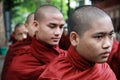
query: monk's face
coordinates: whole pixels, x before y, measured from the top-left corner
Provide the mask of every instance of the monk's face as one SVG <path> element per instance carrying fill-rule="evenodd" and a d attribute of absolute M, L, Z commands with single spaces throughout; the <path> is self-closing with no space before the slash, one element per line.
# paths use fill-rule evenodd
<path fill-rule="evenodd" d="M 110 54 L 112 47 L 114 36 L 114 31 L 112 23 L 110 19 L 111 18 L 106 17 L 95 21 L 95 22 L 91 24 L 91 28 L 89 29 L 85 32 L 84 32 L 82 36 L 79 36 L 76 32 L 75 36 L 76 35 L 75 41 L 73 38 L 72 41 L 73 39 L 72 43 L 76 48 L 77 52 L 84 58 L 90 61 L 95 62 L 101 63 L 107 61 L 108 58 Z"/>
<path fill-rule="evenodd" d="M 62 14 L 60 13 L 46 13 L 42 16 L 44 17 L 39 21 L 37 25 L 39 26 L 36 26 L 37 28 L 36 36 L 38 40 L 42 41 L 50 45 L 58 45 L 59 42 L 62 34 L 63 32 L 63 27 L 65 22 Z"/>
<path fill-rule="evenodd" d="M 21 25 L 21 26 L 16 28 L 15 33 L 15 39 L 18 41 L 20 41 L 27 38 L 27 30 L 25 26 L 26 25 Z"/>

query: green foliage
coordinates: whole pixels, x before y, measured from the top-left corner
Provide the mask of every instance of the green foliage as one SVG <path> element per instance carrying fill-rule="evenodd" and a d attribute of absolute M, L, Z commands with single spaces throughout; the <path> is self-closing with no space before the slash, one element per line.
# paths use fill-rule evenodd
<path fill-rule="evenodd" d="M 66 20 L 67 18 L 67 9 L 68 11 L 67 3 L 65 1 L 67 0 L 10 0 L 12 1 L 12 5 L 13 7 L 11 9 L 11 22 L 13 26 L 18 23 L 20 22 L 24 23 L 28 14 L 35 11 L 40 5 L 49 4 L 51 4 L 55 6 L 59 9 L 60 9 L 63 14 Z M 9 10 L 9 7 L 8 8 Z"/>
<path fill-rule="evenodd" d="M 23 0 L 22 3 L 21 1 L 19 5 L 17 5 L 11 9 L 11 19 L 12 17 L 11 21 L 13 25 L 14 25 L 20 22 L 20 23 L 24 23 L 26 18 L 29 13 L 34 12 L 37 6 L 34 4 L 33 0 L 28 0 L 30 1 L 26 0 Z"/>
<path fill-rule="evenodd" d="M 60 10 L 61 10 L 61 11 L 63 14 L 66 20 L 68 16 L 67 15 L 68 7 L 67 6 L 67 2 L 66 4 L 65 0 L 51 0 L 51 3 L 49 3 L 55 6 Z"/>

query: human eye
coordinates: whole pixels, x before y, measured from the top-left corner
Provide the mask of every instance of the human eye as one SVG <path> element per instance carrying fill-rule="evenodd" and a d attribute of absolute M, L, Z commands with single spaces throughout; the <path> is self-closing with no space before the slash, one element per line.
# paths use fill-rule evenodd
<path fill-rule="evenodd" d="M 54 28 L 55 26 L 55 24 L 54 23 L 50 23 L 46 25 L 50 28 Z"/>
<path fill-rule="evenodd" d="M 103 35 L 95 35 L 94 38 L 98 40 L 100 40 L 105 36 Z"/>
<path fill-rule="evenodd" d="M 20 36 L 23 34 L 21 33 L 16 34 L 19 36 Z"/>
<path fill-rule="evenodd" d="M 27 31 L 25 31 L 24 34 L 27 34 Z"/>
<path fill-rule="evenodd" d="M 110 36 L 114 36 L 116 34 L 113 32 L 108 35 Z"/>
<path fill-rule="evenodd" d="M 102 39 L 104 37 L 102 36 L 95 36 L 96 39 Z"/>
<path fill-rule="evenodd" d="M 51 24 L 49 25 L 48 26 L 48 27 L 53 28 L 56 26 L 52 24 Z"/>
<path fill-rule="evenodd" d="M 111 32 L 109 35 L 110 39 L 111 38 L 115 37 L 115 32 Z"/>
<path fill-rule="evenodd" d="M 60 25 L 60 29 L 63 29 L 64 27 L 64 25 Z"/>

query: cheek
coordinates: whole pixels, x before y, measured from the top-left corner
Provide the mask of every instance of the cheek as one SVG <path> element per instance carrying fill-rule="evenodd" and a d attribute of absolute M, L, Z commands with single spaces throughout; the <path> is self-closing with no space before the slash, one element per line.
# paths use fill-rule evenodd
<path fill-rule="evenodd" d="M 87 42 L 83 44 L 83 50 L 85 50 L 86 55 L 91 56 L 96 55 L 97 52 L 99 52 L 99 48 L 100 48 L 98 44 L 93 41 L 94 42 L 90 41 L 87 41 Z"/>
<path fill-rule="evenodd" d="M 94 41 L 92 42 L 87 43 L 87 49 L 94 53 L 95 52 L 99 50 L 100 49 L 100 45 Z"/>

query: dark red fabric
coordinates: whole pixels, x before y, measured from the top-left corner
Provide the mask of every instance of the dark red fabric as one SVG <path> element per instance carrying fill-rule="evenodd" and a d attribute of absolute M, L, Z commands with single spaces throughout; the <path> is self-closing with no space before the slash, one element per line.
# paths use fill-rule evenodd
<path fill-rule="evenodd" d="M 68 50 L 69 47 L 71 43 L 70 42 L 69 35 L 65 35 L 63 34 L 59 43 L 59 46 L 61 49 Z"/>
<path fill-rule="evenodd" d="M 10 41 L 12 41 L 12 44 L 16 43 L 17 41 L 15 38 L 15 33 L 13 32 L 10 36 Z"/>
<path fill-rule="evenodd" d="M 102 64 L 95 63 L 97 64 L 93 63 L 92 63 L 82 58 L 75 50 L 72 46 L 69 49 L 67 55 L 66 53 L 60 54 L 56 59 L 55 57 L 54 61 L 49 64 L 49 65 L 41 75 L 39 78 L 39 80 L 116 80 L 115 74 L 113 72 L 110 68 L 108 64 L 106 63 L 100 63 Z"/>
<path fill-rule="evenodd" d="M 49 46 L 39 41 L 34 38 L 33 37 L 32 43 L 31 45 L 23 47 L 19 50 L 19 55 L 16 56 L 13 60 L 10 68 L 8 72 L 8 74 L 4 80 L 37 80 L 38 77 L 45 68 L 46 68 L 47 64 L 57 56 L 58 56 L 58 55 L 62 50 L 57 47 L 59 46 L 51 47 L 53 46 Z"/>
<path fill-rule="evenodd" d="M 6 75 L 9 68 L 11 64 L 14 57 L 19 54 L 19 52 L 20 48 L 31 44 L 32 43 L 32 39 L 29 35 L 27 38 L 28 39 L 22 40 L 24 41 L 19 41 L 11 45 L 10 46 L 7 53 L 5 57 L 4 65 L 3 66 L 1 78 L 3 78 L 0 80 L 5 80 Z"/>
<path fill-rule="evenodd" d="M 116 75 L 118 80 L 120 80 L 120 43 L 116 40 L 115 39 L 113 46 L 112 51 L 109 57 L 108 62 L 108 63 Z"/>

